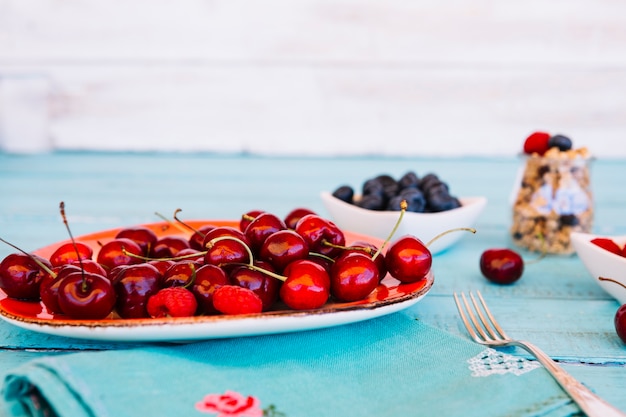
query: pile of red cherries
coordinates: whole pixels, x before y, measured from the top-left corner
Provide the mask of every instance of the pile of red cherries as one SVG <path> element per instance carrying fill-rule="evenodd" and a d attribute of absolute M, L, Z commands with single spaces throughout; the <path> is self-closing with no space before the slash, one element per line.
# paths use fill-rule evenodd
<path fill-rule="evenodd" d="M 305 208 L 296 208 L 283 218 L 269 212 L 254 210 L 242 215 L 238 227 L 208 224 L 194 228 L 181 221 L 173 224 L 179 228 L 185 227 L 189 233 L 174 233 L 159 237 L 151 229 L 141 226 L 122 228 L 110 241 L 102 242 L 96 252 L 88 245 L 72 238 L 59 246 L 48 259 L 19 250 L 4 258 L 0 264 L 0 287 L 8 297 L 42 303 L 50 314 L 77 319 L 180 317 L 223 314 L 252 314 L 280 309 L 307 310 L 320 308 L 329 302 L 350 302 L 366 299 L 388 274 L 402 283 L 416 282 L 425 279 L 431 269 L 432 257 L 427 247 L 416 237 L 407 234 L 390 243 L 384 254 L 385 242 L 378 247 L 366 241 L 356 241 L 347 246 L 345 234 L 331 221 Z"/>

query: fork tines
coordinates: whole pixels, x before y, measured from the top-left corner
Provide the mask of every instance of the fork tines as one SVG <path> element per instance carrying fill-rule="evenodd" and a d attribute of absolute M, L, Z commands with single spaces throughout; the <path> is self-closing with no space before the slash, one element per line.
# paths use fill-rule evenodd
<path fill-rule="evenodd" d="M 455 292 L 454 297 L 459 313 L 464 324 L 471 337 L 478 343 L 496 343 L 505 341 L 508 337 L 499 325 L 491 313 L 484 300 L 480 292 L 476 290 L 476 296 L 470 291 L 469 296 L 470 302 L 464 293 L 460 293 L 460 299 Z"/>

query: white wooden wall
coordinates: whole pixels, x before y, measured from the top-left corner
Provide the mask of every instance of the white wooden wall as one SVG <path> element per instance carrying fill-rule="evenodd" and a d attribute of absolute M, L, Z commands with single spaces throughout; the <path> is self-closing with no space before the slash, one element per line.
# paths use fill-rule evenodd
<path fill-rule="evenodd" d="M 31 152 L 53 149 L 214 151 L 271 154 L 340 155 L 372 154 L 403 155 L 517 155 L 527 134 L 537 129 L 569 135 L 577 146 L 587 146 L 599 157 L 626 157 L 626 1 L 616 0 L 290 0 L 126 0 L 0 0 L 0 151 Z"/>

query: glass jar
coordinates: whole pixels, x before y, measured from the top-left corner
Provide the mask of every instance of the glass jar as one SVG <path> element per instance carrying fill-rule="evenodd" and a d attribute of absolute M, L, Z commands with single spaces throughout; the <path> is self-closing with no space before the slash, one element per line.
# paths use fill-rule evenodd
<path fill-rule="evenodd" d="M 590 181 L 590 165 L 591 159 L 586 148 L 575 150 L 561 151 L 557 148 L 552 148 L 542 156 L 534 154 L 527 157 L 515 188 L 516 192 L 513 201 L 513 219 L 510 233 L 514 244 L 530 251 L 555 254 L 574 254 L 570 239 L 570 232 L 591 232 L 593 220 L 593 199 Z"/>

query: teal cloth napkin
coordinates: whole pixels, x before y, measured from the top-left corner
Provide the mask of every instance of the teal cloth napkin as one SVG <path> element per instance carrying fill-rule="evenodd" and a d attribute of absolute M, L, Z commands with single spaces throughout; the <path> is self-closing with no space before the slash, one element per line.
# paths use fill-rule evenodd
<path fill-rule="evenodd" d="M 294 417 L 401 416 L 567 416 L 579 411 L 541 366 L 513 355 L 494 351 L 427 325 L 404 314 L 398 313 L 364 322 L 320 330 L 265 336 L 215 340 L 180 345 L 154 346 L 120 350 L 75 353 L 44 357 L 25 364 L 6 375 L 3 388 L 4 406 L 13 416 L 106 417 L 144 416 Z"/>

